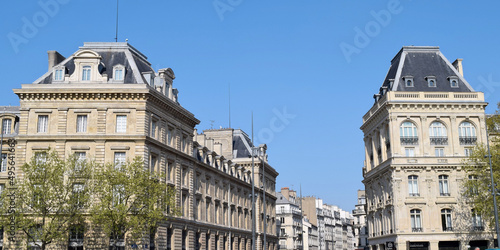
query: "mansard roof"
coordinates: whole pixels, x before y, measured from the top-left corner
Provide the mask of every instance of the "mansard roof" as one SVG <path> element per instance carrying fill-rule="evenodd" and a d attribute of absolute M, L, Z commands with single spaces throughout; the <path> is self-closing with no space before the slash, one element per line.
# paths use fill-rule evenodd
<path fill-rule="evenodd" d="M 404 46 L 391 61 L 391 65 L 380 90 L 380 95 L 384 95 L 384 89 L 388 91 L 443 92 L 475 92 L 469 84 L 464 78 L 457 68 L 448 61 L 440 51 L 439 47 L 423 46 Z M 407 87 L 405 84 L 405 79 L 413 79 L 413 87 Z M 435 79 L 436 87 L 429 87 L 428 81 L 431 78 Z M 458 87 L 452 87 L 450 83 L 450 79 L 456 79 L 458 82 Z"/>
<path fill-rule="evenodd" d="M 93 57 L 100 59 L 99 72 L 102 75 L 106 74 L 109 78 L 113 77 L 113 67 L 120 65 L 124 67 L 126 72 L 124 76 L 123 83 L 128 84 L 140 84 L 149 83 L 148 80 L 143 77 L 143 73 L 150 73 L 154 74 L 154 70 L 146 59 L 148 58 L 127 42 L 85 42 L 81 48 L 72 55 L 67 58 L 62 57 L 63 61 L 55 63 L 54 67 L 59 67 L 64 66 L 66 75 L 72 75 L 75 70 L 75 59 L 82 58 L 90 58 Z M 51 69 L 33 83 L 37 84 L 49 84 L 53 83 L 53 72 Z"/>

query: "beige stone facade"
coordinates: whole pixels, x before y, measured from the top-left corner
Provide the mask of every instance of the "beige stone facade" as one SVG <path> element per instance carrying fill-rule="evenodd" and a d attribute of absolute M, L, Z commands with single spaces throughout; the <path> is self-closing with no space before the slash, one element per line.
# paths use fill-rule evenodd
<path fill-rule="evenodd" d="M 76 153 L 83 157 L 102 163 L 120 161 L 140 156 L 145 160 L 145 168 L 166 174 L 166 182 L 176 190 L 176 204 L 181 208 L 182 216 L 166 218 L 157 231 L 154 249 L 252 249 L 251 203 L 251 176 L 249 170 L 251 159 L 247 155 L 243 160 L 233 156 L 231 138 L 225 136 L 233 136 L 233 129 L 208 132 L 199 136 L 194 127 L 200 122 L 179 104 L 177 89 L 173 88 L 174 73 L 170 68 L 154 71 L 144 55 L 127 43 L 86 43 L 79 50 L 66 59 L 54 51 L 49 51 L 49 71 L 32 84 L 24 84 L 14 91 L 20 98 L 19 124 L 16 153 L 17 167 L 24 163 L 40 150 L 55 149 L 62 158 Z M 267 249 L 277 249 L 277 237 L 275 232 L 274 187 L 278 173 L 267 163 L 267 159 L 260 160 L 255 157 L 256 167 L 265 165 L 266 197 L 267 205 L 266 218 L 262 209 L 262 198 L 257 201 L 257 249 L 263 249 L 263 218 L 267 219 Z M 86 249 L 107 249 L 108 240 L 95 241 L 85 236 L 83 243 Z M 228 140 L 212 144 L 217 134 Z M 262 182 L 258 181 L 257 192 L 262 192 Z M 256 179 L 262 180 L 260 172 L 256 171 Z M 1 180 L 5 181 L 4 173 L 0 173 Z"/>
<path fill-rule="evenodd" d="M 474 216 L 470 204 L 467 204 L 462 196 L 464 181 L 469 178 L 462 165 L 471 149 L 478 143 L 485 142 L 486 136 L 484 110 L 486 106 L 483 93 L 474 91 L 463 77 L 461 59 L 452 64 L 441 54 L 438 47 L 404 47 L 392 61 L 391 68 L 379 93 L 374 96 L 375 104 L 363 117 L 363 130 L 366 156 L 363 171 L 366 194 L 369 243 L 371 249 L 400 249 L 462 249 L 492 246 L 492 233 L 485 231 L 485 225 L 479 215 Z"/>

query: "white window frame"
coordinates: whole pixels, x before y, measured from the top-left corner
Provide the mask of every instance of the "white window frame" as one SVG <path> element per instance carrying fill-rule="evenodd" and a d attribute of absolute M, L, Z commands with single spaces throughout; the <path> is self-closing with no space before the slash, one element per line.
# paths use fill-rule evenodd
<path fill-rule="evenodd" d="M 123 82 L 125 77 L 125 67 L 122 65 L 115 65 L 113 68 L 113 80 L 119 82 Z"/>
<path fill-rule="evenodd" d="M 438 176 L 438 180 L 439 186 L 440 196 L 450 196 L 449 187 L 449 180 L 448 182 L 449 176 L 447 175 L 440 175 Z"/>
<path fill-rule="evenodd" d="M 118 152 L 114 152 L 114 160 L 115 168 L 120 169 L 122 166 L 126 161 L 126 152 L 120 151 L 116 151 Z"/>
<path fill-rule="evenodd" d="M 4 118 L 2 121 L 2 133 L 5 134 L 11 134 L 12 132 L 12 119 L 8 118 Z"/>
<path fill-rule="evenodd" d="M 413 147 L 405 147 L 405 156 L 408 157 L 415 157 L 415 148 Z"/>
<path fill-rule="evenodd" d="M 412 175 L 408 176 L 408 192 L 410 196 L 419 196 L 418 178 L 418 176 L 416 175 Z"/>
<path fill-rule="evenodd" d="M 86 158 L 86 152 L 78 151 L 79 152 L 75 152 L 76 161 L 75 164 L 75 170 L 79 171 L 80 170 L 83 168 L 83 164 L 85 164 Z"/>
<path fill-rule="evenodd" d="M 37 129 L 37 133 L 47 133 L 48 131 L 48 125 L 49 115 L 38 115 Z"/>
<path fill-rule="evenodd" d="M 2 157 L 2 159 L 0 167 L 0 172 L 6 172 L 7 170 L 7 165 L 8 161 L 7 157 L 7 153 L 1 153 L 0 157 Z"/>
<path fill-rule="evenodd" d="M 445 156 L 444 151 L 444 147 L 435 147 L 435 156 L 438 157 L 443 157 Z"/>
<path fill-rule="evenodd" d="M 92 77 L 92 66 L 90 65 L 83 65 L 82 68 L 82 75 L 81 80 L 84 81 L 90 81 Z"/>
<path fill-rule="evenodd" d="M 435 77 L 427 77 L 428 87 L 435 88 L 437 87 L 437 82 Z"/>
<path fill-rule="evenodd" d="M 404 79 L 404 86 L 407 87 L 414 87 L 414 82 L 413 77 L 409 76 L 406 76 L 402 79 Z"/>
<path fill-rule="evenodd" d="M 464 121 L 460 123 L 459 128 L 459 136 L 462 137 L 476 137 L 476 129 L 474 125 L 470 122 L 468 121 Z"/>
<path fill-rule="evenodd" d="M 429 135 L 432 137 L 447 137 L 447 130 L 445 126 L 442 122 L 437 121 L 433 121 L 429 127 Z"/>
<path fill-rule="evenodd" d="M 473 148 L 471 147 L 464 147 L 464 156 L 468 157 L 472 155 L 473 152 Z"/>
<path fill-rule="evenodd" d="M 76 124 L 76 132 L 79 133 L 83 133 L 87 132 L 87 126 L 88 116 L 86 115 L 77 115 Z"/>
<path fill-rule="evenodd" d="M 417 209 L 412 209 L 411 211 L 410 209 L 410 214 L 411 226 L 412 230 L 416 229 L 421 231 L 422 227 L 421 210 Z"/>
<path fill-rule="evenodd" d="M 400 126 L 400 137 L 403 138 L 418 138 L 418 132 L 417 127 L 413 122 L 409 121 L 404 121 Z"/>
<path fill-rule="evenodd" d="M 63 66 L 57 66 L 53 68 L 53 81 L 60 82 L 65 80 L 65 67 Z"/>
<path fill-rule="evenodd" d="M 453 230 L 452 223 L 452 210 L 450 209 L 441 209 L 441 219 L 443 231 Z"/>
<path fill-rule="evenodd" d="M 127 115 L 116 115 L 116 133 L 126 133 L 127 131 Z"/>
<path fill-rule="evenodd" d="M 150 134 L 152 138 L 157 138 L 158 126 L 158 120 L 156 118 L 152 118 L 151 121 L 151 134 Z"/>

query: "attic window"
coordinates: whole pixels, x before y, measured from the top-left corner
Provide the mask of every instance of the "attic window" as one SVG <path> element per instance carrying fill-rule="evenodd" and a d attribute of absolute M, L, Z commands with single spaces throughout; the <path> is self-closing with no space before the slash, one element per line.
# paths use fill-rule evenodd
<path fill-rule="evenodd" d="M 413 77 L 409 76 L 406 76 L 403 78 L 405 82 L 405 87 L 414 87 Z"/>
<path fill-rule="evenodd" d="M 450 85 L 452 88 L 456 88 L 460 87 L 458 85 L 458 78 L 456 77 L 449 77 L 448 79 L 450 83 Z"/>
<path fill-rule="evenodd" d="M 437 87 L 437 85 L 436 78 L 433 76 L 427 76 L 426 79 L 428 83 L 428 87 Z"/>
<path fill-rule="evenodd" d="M 117 65 L 113 67 L 113 79 L 116 81 L 123 81 L 124 79 L 125 72 L 125 68 L 121 65 Z"/>
<path fill-rule="evenodd" d="M 434 79 L 431 79 L 428 81 L 429 87 L 436 87 L 436 81 Z"/>
<path fill-rule="evenodd" d="M 60 67 L 55 67 L 53 73 L 53 80 L 56 81 L 62 81 L 64 80 L 65 72 L 65 67 L 63 66 L 58 66 Z"/>
<path fill-rule="evenodd" d="M 90 81 L 91 75 L 91 66 L 83 66 L 82 71 L 82 81 Z"/>

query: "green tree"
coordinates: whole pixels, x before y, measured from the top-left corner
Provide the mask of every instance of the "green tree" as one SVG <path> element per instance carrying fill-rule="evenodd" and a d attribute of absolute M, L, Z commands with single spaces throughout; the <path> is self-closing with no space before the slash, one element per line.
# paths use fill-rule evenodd
<path fill-rule="evenodd" d="M 29 245 L 45 249 L 48 244 L 60 241 L 67 240 L 69 229 L 72 226 L 83 222 L 83 214 L 89 203 L 90 192 L 89 181 L 91 165 L 75 156 L 71 156 L 66 160 L 62 160 L 55 151 L 36 152 L 31 160 L 20 167 L 23 172 L 22 177 L 8 186 L 6 191 L 2 193 L 2 203 L 0 207 L 2 218 L 1 222 L 7 229 L 11 225 L 15 225 L 16 229 L 25 233 Z M 11 203 L 13 197 L 15 203 Z"/>
<path fill-rule="evenodd" d="M 90 211 L 90 219 L 93 225 L 98 225 L 99 229 L 108 237 L 110 237 L 110 243 L 113 249 L 117 249 L 117 243 L 123 240 L 126 234 L 127 244 L 145 245 L 150 243 L 143 240 L 153 236 L 159 222 L 165 220 L 168 214 L 172 215 L 177 213 L 174 208 L 175 196 L 174 189 L 169 187 L 163 180 L 165 180 L 164 176 L 145 170 L 144 163 L 140 158 L 136 158 L 131 162 L 115 164 L 107 164 L 100 168 L 95 170 L 94 177 L 96 185 L 93 190 L 95 201 L 92 205 Z"/>
<path fill-rule="evenodd" d="M 469 176 L 465 184 L 464 194 L 473 205 L 476 214 L 480 214 L 485 221 L 487 221 L 492 230 L 495 226 L 494 215 L 494 204 L 491 184 L 490 165 L 490 159 L 488 156 L 488 149 L 486 144 L 480 144 L 474 148 L 474 149 L 465 163 Z M 498 109 L 494 115 L 488 117 L 486 122 L 489 136 L 490 144 L 491 161 L 493 172 L 493 178 L 495 183 L 497 195 L 497 205 L 500 205 L 500 134 L 500 103 L 498 103 Z"/>

